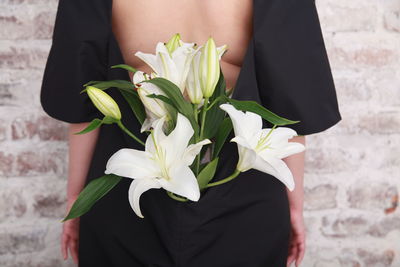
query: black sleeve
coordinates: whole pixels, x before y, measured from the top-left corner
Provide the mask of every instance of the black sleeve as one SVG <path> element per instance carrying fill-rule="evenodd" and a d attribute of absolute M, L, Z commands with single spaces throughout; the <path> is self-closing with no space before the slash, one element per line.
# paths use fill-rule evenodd
<path fill-rule="evenodd" d="M 340 121 L 341 117 L 338 106 L 334 82 L 332 76 L 314 0 L 275 0 L 267 1 L 255 0 L 259 2 L 259 6 L 255 11 L 254 22 L 256 26 L 254 34 L 256 75 L 261 102 L 264 106 L 279 115 L 292 120 L 300 120 L 299 123 L 285 126 L 296 130 L 299 135 L 313 134 L 325 130 Z"/>
<path fill-rule="evenodd" d="M 60 0 L 59 3 L 53 33 L 52 43 L 45 68 L 41 88 L 40 98 L 41 104 L 44 110 L 49 116 L 62 121 L 71 123 L 88 122 L 95 118 L 99 118 L 103 117 L 91 102 L 86 93 L 78 93 L 84 88 L 83 85 L 90 80 L 105 80 L 107 73 L 107 47 L 108 43 L 107 26 L 107 13 L 102 13 L 103 9 L 93 0 Z M 99 3 L 105 1 L 96 1 Z"/>

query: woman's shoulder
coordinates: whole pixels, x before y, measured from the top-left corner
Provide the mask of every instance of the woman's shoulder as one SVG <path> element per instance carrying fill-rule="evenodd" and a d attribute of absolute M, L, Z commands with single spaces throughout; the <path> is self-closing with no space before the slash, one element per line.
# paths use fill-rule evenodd
<path fill-rule="evenodd" d="M 49 116 L 62 121 L 71 123 L 88 122 L 100 115 L 96 109 L 91 103 L 86 94 L 80 94 L 84 84 L 92 80 L 105 80 L 107 76 L 108 48 L 110 28 L 110 21 L 109 12 L 111 12 L 110 0 L 60 0 L 58 6 L 53 33 L 52 43 L 45 68 L 42 81 L 40 98 L 43 109 Z"/>
<path fill-rule="evenodd" d="M 61 41 L 77 41 L 87 39 L 93 39 L 104 38 L 108 33 L 111 26 L 110 19 L 112 4 L 112 0 L 59 0 L 57 12 L 54 26 L 53 37 L 53 41 L 63 40 Z"/>

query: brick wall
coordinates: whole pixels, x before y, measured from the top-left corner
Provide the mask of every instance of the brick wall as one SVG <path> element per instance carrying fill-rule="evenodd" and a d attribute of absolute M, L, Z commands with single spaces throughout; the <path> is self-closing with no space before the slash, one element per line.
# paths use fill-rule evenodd
<path fill-rule="evenodd" d="M 336 126 L 322 133 L 307 137 L 307 156 L 305 180 L 305 218 L 307 229 L 307 252 L 302 266 L 327 267 L 346 266 L 400 266 L 400 212 L 396 205 L 400 188 L 400 0 L 316 0 L 336 84 L 343 120 Z M 67 161 L 66 124 L 50 119 L 41 109 L 39 101 L 40 84 L 49 47 L 57 0 L 1 0 L 0 5 L 0 266 L 74 266 L 72 260 L 65 262 L 61 259 L 59 244 L 62 218 L 65 208 Z"/>

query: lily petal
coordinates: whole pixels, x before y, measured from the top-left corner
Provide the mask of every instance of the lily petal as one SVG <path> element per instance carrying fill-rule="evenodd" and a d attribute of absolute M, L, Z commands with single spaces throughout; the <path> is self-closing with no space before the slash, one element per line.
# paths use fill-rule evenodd
<path fill-rule="evenodd" d="M 303 152 L 305 150 L 305 146 L 303 144 L 296 142 L 288 142 L 288 144 L 284 147 L 279 150 L 278 151 L 278 157 L 282 159 L 297 153 Z"/>
<path fill-rule="evenodd" d="M 151 135 L 150 134 L 146 140 L 146 144 L 148 139 L 149 141 L 149 142 L 145 149 L 152 152 L 156 149 L 152 150 L 151 147 L 160 146 L 160 144 L 162 144 L 167 136 L 165 134 L 163 130 L 163 126 L 167 118 L 167 116 L 163 116 L 154 123 L 154 129 L 153 133 L 154 137 L 154 140 L 151 137 Z M 158 144 L 154 144 L 154 141 L 155 139 L 156 143 Z"/>
<path fill-rule="evenodd" d="M 179 43 L 180 47 L 194 48 L 195 44 L 194 42 L 184 42 L 181 40 L 179 40 Z"/>
<path fill-rule="evenodd" d="M 146 117 L 143 123 L 140 132 L 141 130 L 141 133 L 148 130 L 152 127 L 154 128 L 155 123 L 160 119 L 160 118 L 156 116 L 156 115 L 146 108 Z"/>
<path fill-rule="evenodd" d="M 250 112 L 243 113 L 245 112 L 236 109 L 233 105 L 229 104 L 220 104 L 220 108 L 227 112 L 232 122 L 234 130 L 236 136 L 241 136 L 249 140 L 253 139 L 252 138 L 254 133 L 262 129 L 262 117 L 257 114 Z"/>
<path fill-rule="evenodd" d="M 198 201 L 200 197 L 200 191 L 198 183 L 196 178 L 193 172 L 188 166 L 175 164 L 177 165 L 172 166 L 170 172 L 170 179 L 168 180 L 164 179 L 160 179 L 159 181 L 162 187 L 167 190 L 171 192 L 187 198 L 193 201 Z"/>
<path fill-rule="evenodd" d="M 165 78 L 178 85 L 180 76 L 181 74 L 176 66 L 176 65 L 169 53 L 168 50 L 162 42 L 157 43 L 156 52 L 157 69 L 154 70 L 158 75 Z"/>
<path fill-rule="evenodd" d="M 295 186 L 294 181 L 294 179 L 292 173 L 286 164 L 283 160 L 272 157 L 266 158 L 257 157 L 253 168 L 258 170 L 272 175 L 282 182 L 290 191 L 293 191 Z"/>
<path fill-rule="evenodd" d="M 270 136 L 271 142 L 278 144 L 283 143 L 281 142 L 287 143 L 288 140 L 297 135 L 297 132 L 294 130 L 288 127 L 276 127 L 278 128 L 274 129 Z"/>
<path fill-rule="evenodd" d="M 147 78 L 145 74 L 145 72 L 141 71 L 136 71 L 133 76 L 132 79 L 132 81 L 135 85 L 143 81 L 143 80 L 147 80 Z"/>
<path fill-rule="evenodd" d="M 106 165 L 105 173 L 108 174 L 112 173 L 121 176 L 136 179 L 140 179 L 158 177 L 159 175 L 159 170 L 154 162 L 150 158 L 151 155 L 147 152 L 128 148 L 124 148 L 119 150 L 110 157 Z"/>
<path fill-rule="evenodd" d="M 249 141 L 241 136 L 236 136 L 229 141 L 231 142 L 235 142 L 240 145 L 248 149 L 253 149 L 252 145 L 248 142 Z"/>
<path fill-rule="evenodd" d="M 157 56 L 157 63 L 159 67 L 156 72 L 161 77 L 163 77 L 167 79 L 176 84 L 177 84 L 178 71 L 175 65 L 175 64 L 169 54 L 163 53 L 158 53 Z"/>
<path fill-rule="evenodd" d="M 169 54 L 169 53 L 168 49 L 163 42 L 158 42 L 156 45 L 156 54 L 161 53 L 170 55 Z"/>
<path fill-rule="evenodd" d="M 135 53 L 135 57 L 136 55 L 138 57 L 148 65 L 149 65 L 154 72 L 157 72 L 158 66 L 158 64 L 156 56 L 152 54 L 148 53 L 144 53 L 140 51 L 139 51 Z"/>
<path fill-rule="evenodd" d="M 185 153 L 184 151 L 183 159 L 183 163 L 187 165 L 191 165 L 193 162 L 196 156 L 197 155 L 199 154 L 203 146 L 207 144 L 209 144 L 212 142 L 208 139 L 205 139 L 195 144 L 192 144 L 187 147 Z"/>
<path fill-rule="evenodd" d="M 165 106 L 163 101 L 159 99 L 153 98 L 148 97 L 147 95 L 152 94 L 161 95 L 165 95 L 165 94 L 159 87 L 154 84 L 147 82 L 143 82 L 137 91 L 140 98 L 144 106 L 158 117 L 161 117 L 167 114 L 167 110 Z"/>
<path fill-rule="evenodd" d="M 152 120 L 148 117 L 146 117 L 145 120 L 144 120 L 140 130 L 141 133 L 150 129 L 152 124 Z"/>
<path fill-rule="evenodd" d="M 199 104 L 203 99 L 203 94 L 201 88 L 199 76 L 200 52 L 196 52 L 193 59 L 192 60 L 188 74 L 186 82 L 186 89 L 189 97 L 192 103 L 197 104 Z"/>
<path fill-rule="evenodd" d="M 219 57 L 219 60 L 221 60 L 221 58 L 228 48 L 228 45 L 223 45 L 219 47 L 217 47 L 217 49 Z"/>
<path fill-rule="evenodd" d="M 157 189 L 162 187 L 161 186 L 157 179 L 142 179 L 138 180 L 133 180 L 130 185 L 128 192 L 128 194 L 129 202 L 133 210 L 139 217 L 144 218 L 140 208 L 140 196 L 146 191 L 150 189 L 155 188 Z"/>
<path fill-rule="evenodd" d="M 239 171 L 244 172 L 252 168 L 253 168 L 257 158 L 257 155 L 254 150 L 250 149 L 249 149 L 238 144 L 239 162 L 238 160 L 237 168 Z"/>
<path fill-rule="evenodd" d="M 174 54 L 173 60 L 180 75 L 177 78 L 177 84 L 183 94 L 184 90 L 185 92 L 185 85 L 189 72 L 192 60 L 194 56 L 193 52 L 190 51 L 186 51 L 179 53 Z M 178 52 L 184 48 L 180 47 L 174 52 Z"/>
<path fill-rule="evenodd" d="M 261 129 L 262 129 L 262 118 L 261 116 L 257 114 L 252 112 L 247 111 L 245 112 L 246 122 L 246 126 L 250 128 L 247 128 L 247 132 L 256 132 Z"/>
<path fill-rule="evenodd" d="M 163 148 L 167 151 L 167 156 L 166 160 L 169 167 L 173 163 L 175 159 L 180 159 L 183 155 L 194 132 L 189 120 L 183 115 L 181 113 L 177 113 L 177 121 L 174 130 L 165 138 L 164 142 L 160 143 Z"/>

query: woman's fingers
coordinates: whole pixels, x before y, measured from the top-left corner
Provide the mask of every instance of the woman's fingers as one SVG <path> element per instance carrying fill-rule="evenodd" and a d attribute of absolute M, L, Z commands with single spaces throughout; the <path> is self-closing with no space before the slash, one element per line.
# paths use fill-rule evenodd
<path fill-rule="evenodd" d="M 69 240 L 69 236 L 63 233 L 62 235 L 61 242 L 61 252 L 64 260 L 66 260 L 68 256 L 68 254 L 67 245 Z"/>
<path fill-rule="evenodd" d="M 287 265 L 287 267 L 291 267 L 290 266 L 294 261 L 295 263 L 295 267 L 299 267 L 304 257 L 305 253 L 305 232 L 303 231 L 298 233 L 294 233 L 290 242 L 290 246 L 288 254 Z"/>
<path fill-rule="evenodd" d="M 289 250 L 287 262 L 287 267 L 291 267 L 290 266 L 295 259 L 296 259 L 297 251 L 297 247 L 291 243 Z"/>
<path fill-rule="evenodd" d="M 305 254 L 305 240 L 301 240 L 301 241 L 298 245 L 296 261 L 296 267 L 300 266 L 300 264 L 302 261 Z"/>
<path fill-rule="evenodd" d="M 78 264 L 78 239 L 71 239 L 70 244 L 70 249 L 71 255 L 75 263 Z"/>

